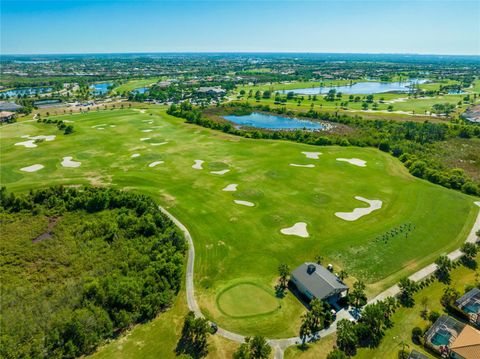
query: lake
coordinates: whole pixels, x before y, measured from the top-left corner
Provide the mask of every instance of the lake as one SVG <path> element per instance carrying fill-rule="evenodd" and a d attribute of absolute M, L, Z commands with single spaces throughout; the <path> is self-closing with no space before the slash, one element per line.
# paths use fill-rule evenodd
<path fill-rule="evenodd" d="M 94 93 L 98 95 L 102 95 L 107 93 L 108 92 L 108 88 L 112 86 L 112 83 L 98 83 L 90 86 L 91 89 L 93 89 Z"/>
<path fill-rule="evenodd" d="M 315 87 L 298 89 L 277 91 L 284 94 L 289 92 L 293 92 L 297 94 L 305 95 L 326 94 L 333 89 L 344 94 L 372 94 L 392 92 L 408 92 L 412 89 L 409 87 L 413 84 L 423 84 L 428 80 L 422 79 L 413 79 L 405 82 L 380 82 L 376 81 L 366 82 L 359 82 L 352 85 L 340 86 Z"/>
<path fill-rule="evenodd" d="M 145 87 L 140 87 L 142 88 L 137 88 L 132 91 L 134 93 L 143 94 L 147 92 L 148 92 L 149 88 Z"/>
<path fill-rule="evenodd" d="M 306 120 L 275 115 L 254 112 L 248 115 L 243 115 L 239 116 L 235 115 L 231 115 L 223 116 L 223 118 L 236 124 L 241 127 L 244 126 L 268 129 L 282 129 L 291 130 L 298 129 L 321 130 L 326 127 L 320 123 Z"/>
<path fill-rule="evenodd" d="M 13 97 L 17 97 L 19 95 L 23 96 L 26 95 L 32 95 L 46 93 L 52 91 L 52 87 L 35 87 L 37 88 L 32 87 L 29 87 L 25 88 L 19 88 L 1 92 L 0 93 L 1 94 L 5 96 Z"/>

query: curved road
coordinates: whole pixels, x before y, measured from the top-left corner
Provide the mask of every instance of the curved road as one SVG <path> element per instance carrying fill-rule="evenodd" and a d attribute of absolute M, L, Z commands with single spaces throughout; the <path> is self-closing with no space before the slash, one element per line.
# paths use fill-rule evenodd
<path fill-rule="evenodd" d="M 196 316 L 204 318 L 196 301 L 194 294 L 194 284 L 193 280 L 195 253 L 193 240 L 187 228 L 176 218 L 164 208 L 159 205 L 159 210 L 167 216 L 183 232 L 188 243 L 188 253 L 186 277 L 186 289 L 187 303 L 190 310 L 194 312 Z M 274 350 L 274 359 L 282 359 L 286 348 L 301 342 L 300 337 L 291 337 L 293 338 L 275 339 L 267 339 L 268 342 Z M 328 328 L 317 333 L 317 337 L 323 337 L 335 332 L 337 321 L 346 318 L 350 316 L 346 310 L 338 311 L 336 321 Z M 427 276 L 433 274 L 436 269 L 436 265 L 432 264 L 414 273 L 409 278 L 415 281 L 421 280 Z M 216 333 L 225 338 L 240 343 L 244 343 L 245 337 L 241 335 L 219 327 Z M 397 295 L 400 291 L 398 285 L 394 285 L 370 300 L 369 303 L 373 303 L 391 296 Z M 475 222 L 466 240 L 473 243 L 477 241 L 476 231 L 480 230 L 480 210 Z M 459 249 L 447 255 L 450 259 L 455 260 L 461 257 L 463 254 Z M 476 205 L 480 207 L 480 202 L 475 202 Z"/>

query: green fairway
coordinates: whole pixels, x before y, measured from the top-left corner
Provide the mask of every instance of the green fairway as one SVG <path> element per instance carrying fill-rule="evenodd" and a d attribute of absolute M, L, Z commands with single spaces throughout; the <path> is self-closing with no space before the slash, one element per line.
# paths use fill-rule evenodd
<path fill-rule="evenodd" d="M 134 80 L 130 80 L 113 89 L 115 92 L 120 93 L 132 91 L 138 88 L 145 87 L 149 86 L 157 82 L 162 78 L 156 77 L 155 78 L 151 78 Z"/>
<path fill-rule="evenodd" d="M 217 300 L 217 305 L 220 311 L 224 314 L 231 317 L 246 317 L 271 313 L 279 308 L 279 303 L 275 298 L 272 290 L 269 291 L 253 283 L 239 283 L 227 288 L 218 295 Z"/>
<path fill-rule="evenodd" d="M 137 110 L 111 110 L 60 116 L 55 118 L 73 121 L 74 133 L 66 136 L 53 125 L 32 122 L 9 125 L 1 129 L 1 162 L 2 184 L 14 191 L 22 191 L 54 184 L 79 185 L 83 184 L 110 185 L 150 195 L 188 227 L 195 243 L 195 294 L 203 313 L 226 329 L 248 335 L 259 334 L 271 337 L 283 337 L 297 334 L 304 307 L 289 293 L 276 307 L 277 300 L 259 288 L 275 288 L 278 264 L 287 263 L 292 269 L 319 254 L 335 265 L 335 270 L 346 269 L 351 277 L 366 280 L 370 296 L 379 292 L 403 277 L 432 262 L 441 254 L 458 248 L 465 239 L 478 212 L 473 198 L 412 177 L 397 159 L 375 149 L 348 147 L 318 147 L 289 142 L 256 140 L 236 137 L 187 124 L 182 120 L 167 115 L 164 108 L 149 108 L 145 114 Z M 335 216 L 335 212 L 349 212 L 358 207 L 366 207 L 355 196 L 381 200 L 382 208 L 355 221 L 346 221 Z M 22 135 L 58 135 L 54 140 L 37 143 L 38 147 L 28 148 L 13 145 L 26 140 Z M 284 235 L 279 231 L 298 222 L 306 222 L 309 238 Z M 394 236 L 386 242 L 376 240 L 386 233 L 409 223 L 415 228 L 406 236 Z M 61 167 L 62 158 L 68 156 L 81 163 L 80 167 Z M 336 158 L 357 158 L 367 161 L 366 167 L 359 167 Z M 306 158 L 302 151 L 318 151 L 323 153 L 318 160 Z M 39 163 L 45 167 L 35 172 L 24 172 L 19 169 Z M 229 184 L 239 184 L 236 192 L 221 191 Z M 192 168 L 195 160 L 204 160 L 203 169 Z M 261 307 L 247 301 L 253 297 L 264 302 Z M 236 204 L 233 200 L 250 201 L 253 207 Z M 313 168 L 294 167 L 289 164 L 315 164 Z M 253 283 L 261 287 L 244 286 L 231 287 L 240 283 Z M 209 173 L 225 169 L 231 170 L 223 174 Z M 148 166 L 157 161 L 164 161 L 152 167 Z"/>

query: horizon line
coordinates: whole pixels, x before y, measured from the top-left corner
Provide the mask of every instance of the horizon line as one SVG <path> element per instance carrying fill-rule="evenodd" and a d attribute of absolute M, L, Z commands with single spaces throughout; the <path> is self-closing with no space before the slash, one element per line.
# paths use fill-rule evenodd
<path fill-rule="evenodd" d="M 391 55 L 414 56 L 457 56 L 480 57 L 480 54 L 461 54 L 457 53 L 453 54 L 441 53 L 425 53 L 403 52 L 322 52 L 300 51 L 142 51 L 138 52 L 130 51 L 124 52 L 82 52 L 60 53 L 62 52 L 54 53 L 10 53 L 6 54 L 0 53 L 0 57 L 5 56 L 56 56 L 63 55 L 119 55 L 123 54 L 127 55 L 156 54 L 301 54 L 324 55 L 330 54 L 351 55 Z"/>

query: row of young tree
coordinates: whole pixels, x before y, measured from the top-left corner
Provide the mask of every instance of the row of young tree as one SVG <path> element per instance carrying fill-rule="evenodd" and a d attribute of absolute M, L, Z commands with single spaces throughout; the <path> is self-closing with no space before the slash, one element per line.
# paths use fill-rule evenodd
<path fill-rule="evenodd" d="M 81 189 L 56 187 L 32 191 L 24 196 L 10 193 L 3 187 L 0 191 L 0 215 L 8 222 L 14 222 L 30 216 L 32 221 L 46 217 L 61 222 L 63 217 L 69 218 L 70 223 L 61 225 L 58 236 L 45 239 L 26 249 L 24 244 L 5 254 L 4 281 L 2 285 L 2 330 L 0 356 L 6 358 L 22 357 L 29 358 L 72 358 L 91 353 L 103 340 L 117 335 L 134 324 L 152 319 L 160 312 L 170 306 L 181 287 L 186 243 L 182 235 L 168 218 L 160 212 L 154 201 L 146 196 L 110 189 L 87 187 Z M 59 251 L 52 254 L 55 264 L 49 273 L 46 268 L 37 268 L 35 257 L 40 256 L 40 262 L 50 246 L 59 246 Z M 48 280 L 49 276 L 56 277 L 58 271 L 71 274 L 59 275 L 60 280 L 52 282 Z M 73 261 L 77 270 L 70 272 L 64 267 Z M 28 284 L 31 273 L 24 272 L 34 270 L 34 283 Z M 16 325 L 16 318 L 29 325 Z M 32 297 L 36 303 L 29 303 Z"/>
<path fill-rule="evenodd" d="M 480 138 L 480 126 L 470 125 L 423 122 L 384 120 L 367 120 L 357 116 L 352 117 L 337 113 L 324 113 L 311 110 L 307 112 L 294 113 L 283 108 L 272 109 L 268 106 L 253 106 L 249 104 L 229 104 L 221 110 L 231 113 L 240 114 L 250 113 L 255 110 L 274 112 L 285 115 L 293 115 L 316 120 L 346 125 L 356 130 L 346 131 L 342 134 L 326 131 L 276 131 L 248 128 L 238 129 L 229 122 L 210 118 L 186 102 L 179 105 L 171 105 L 167 112 L 174 116 L 184 118 L 189 122 L 228 133 L 249 138 L 278 139 L 288 140 L 315 145 L 366 146 L 375 147 L 400 159 L 414 176 L 423 178 L 440 185 L 474 195 L 480 195 L 480 185 L 467 176 L 462 169 L 450 169 L 428 156 L 428 149 L 435 144 L 453 138 Z"/>
<path fill-rule="evenodd" d="M 62 120 L 43 118 L 43 119 L 38 116 L 37 122 L 40 123 L 49 124 L 53 124 L 57 126 L 58 130 L 62 131 L 66 135 L 70 134 L 74 132 L 74 128 L 73 125 L 68 125 Z"/>

